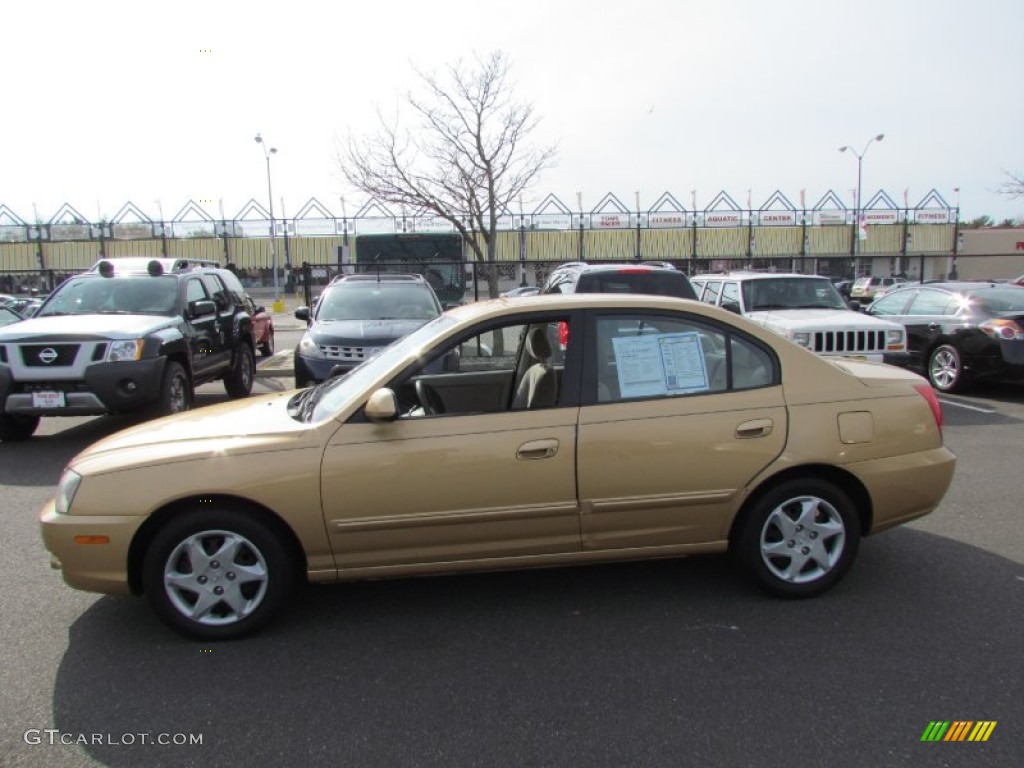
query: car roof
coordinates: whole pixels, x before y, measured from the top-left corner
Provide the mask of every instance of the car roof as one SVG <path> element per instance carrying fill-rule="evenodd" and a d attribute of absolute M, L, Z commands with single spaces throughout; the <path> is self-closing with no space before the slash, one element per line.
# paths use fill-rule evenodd
<path fill-rule="evenodd" d="M 211 260 L 176 258 L 157 258 L 141 256 L 124 256 L 122 257 L 112 257 L 99 260 L 88 271 L 96 273 L 106 270 L 112 269 L 114 274 L 123 273 L 150 273 L 154 264 L 158 264 L 163 273 L 181 272 L 200 267 L 222 268 L 220 264 Z"/>
<path fill-rule="evenodd" d="M 332 280 L 331 285 L 335 285 L 341 283 L 358 283 L 362 282 L 371 283 L 382 283 L 386 282 L 403 283 L 427 283 L 424 277 L 418 274 L 409 274 L 387 273 L 382 273 L 339 275 Z"/>

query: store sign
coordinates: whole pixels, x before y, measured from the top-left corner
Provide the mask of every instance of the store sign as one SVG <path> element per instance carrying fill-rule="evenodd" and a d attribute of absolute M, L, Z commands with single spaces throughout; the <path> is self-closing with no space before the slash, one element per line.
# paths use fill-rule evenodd
<path fill-rule="evenodd" d="M 413 228 L 415 232 L 424 233 L 437 232 L 435 233 L 450 232 L 453 230 L 453 225 L 447 220 L 439 216 L 425 216 L 413 219 Z"/>
<path fill-rule="evenodd" d="M 791 211 L 764 211 L 759 214 L 758 219 L 758 223 L 763 226 L 792 226 L 796 224 L 796 213 Z"/>
<path fill-rule="evenodd" d="M 90 226 L 86 224 L 54 224 L 50 226 L 50 233 L 51 239 L 57 241 L 88 240 L 90 236 Z"/>
<path fill-rule="evenodd" d="M 943 209 L 923 209 L 915 212 L 915 222 L 922 224 L 948 224 L 950 221 L 950 211 Z"/>
<path fill-rule="evenodd" d="M 0 242 L 25 242 L 27 239 L 27 229 L 23 226 L 16 226 L 2 225 L 0 228 Z"/>
<path fill-rule="evenodd" d="M 305 236 L 328 235 L 328 236 L 336 234 L 336 230 L 335 221 L 330 219 L 298 219 L 294 221 L 295 230 L 295 234 Z"/>
<path fill-rule="evenodd" d="M 687 217 L 685 212 L 660 212 L 648 214 L 648 226 L 651 228 L 684 228 L 687 224 Z"/>
<path fill-rule="evenodd" d="M 361 234 L 388 234 L 396 232 L 396 220 L 392 218 L 382 218 L 372 218 L 358 219 L 356 223 L 356 231 Z"/>
<path fill-rule="evenodd" d="M 596 229 L 613 229 L 628 228 L 630 225 L 630 217 L 628 213 L 596 213 L 591 216 L 591 226 Z"/>
<path fill-rule="evenodd" d="M 822 210 L 820 211 L 815 211 L 813 217 L 813 221 L 815 225 L 823 226 L 834 225 L 845 225 L 847 222 L 847 212 L 838 210 Z"/>
<path fill-rule="evenodd" d="M 710 227 L 730 227 L 743 225 L 742 214 L 738 211 L 726 211 L 722 212 L 717 211 L 704 213 L 704 225 Z"/>
<path fill-rule="evenodd" d="M 116 223 L 111 226 L 112 238 L 122 240 L 147 239 L 153 237 L 153 229 L 151 225 L 147 223 L 137 222 L 131 223 Z"/>
<path fill-rule="evenodd" d="M 892 224 L 898 223 L 898 212 L 894 210 L 864 210 L 860 214 L 867 225 Z"/>
<path fill-rule="evenodd" d="M 537 214 L 532 216 L 533 229 L 570 229 L 572 225 L 570 214 Z"/>

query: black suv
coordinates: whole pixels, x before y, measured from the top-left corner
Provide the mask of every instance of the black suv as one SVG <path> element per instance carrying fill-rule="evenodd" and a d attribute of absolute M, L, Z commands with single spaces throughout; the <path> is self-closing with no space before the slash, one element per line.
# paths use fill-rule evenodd
<path fill-rule="evenodd" d="M 318 299 L 312 311 L 306 306 L 295 310 L 295 317 L 307 322 L 308 328 L 294 352 L 294 367 L 297 387 L 304 387 L 350 370 L 388 345 L 418 328 L 442 313 L 442 307 L 433 289 L 421 275 L 410 274 L 340 275 L 330 283 Z"/>
<path fill-rule="evenodd" d="M 250 394 L 255 370 L 251 318 L 245 308 L 243 287 L 232 272 L 175 259 L 104 259 L 88 272 L 70 278 L 51 294 L 34 317 L 0 330 L 0 440 L 23 440 L 33 435 L 41 416 L 90 415 L 151 409 L 156 416 L 190 409 L 195 386 L 221 378 L 230 397 L 242 397 Z"/>
<path fill-rule="evenodd" d="M 623 293 L 663 295 L 696 300 L 696 293 L 685 275 L 669 265 L 657 264 L 590 264 L 583 262 L 571 262 L 558 267 L 549 276 L 541 293 Z"/>

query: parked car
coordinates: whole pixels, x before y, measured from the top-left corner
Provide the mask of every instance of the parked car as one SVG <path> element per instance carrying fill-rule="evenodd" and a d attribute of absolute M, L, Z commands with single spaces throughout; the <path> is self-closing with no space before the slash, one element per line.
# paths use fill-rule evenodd
<path fill-rule="evenodd" d="M 906 354 L 906 334 L 901 325 L 862 314 L 851 309 L 838 293 L 828 278 L 812 275 L 750 272 L 740 271 L 722 274 L 694 276 L 691 281 L 701 301 L 735 312 L 809 350 L 824 356 L 854 356 L 878 362 L 901 362 Z"/>
<path fill-rule="evenodd" d="M 17 312 L 24 318 L 31 317 L 35 314 L 45 301 L 46 297 L 33 296 L 29 297 L 20 297 L 14 298 L 4 306 Z"/>
<path fill-rule="evenodd" d="M 850 289 L 849 298 L 863 304 L 867 304 L 874 300 L 879 289 L 887 289 L 907 283 L 907 279 L 900 277 L 890 277 L 866 276 L 856 279 Z"/>
<path fill-rule="evenodd" d="M 20 321 L 24 319 L 17 311 L 8 306 L 0 305 L 0 327 L 9 325 Z"/>
<path fill-rule="evenodd" d="M 502 293 L 500 295 L 505 298 L 514 298 L 534 295 L 538 294 L 540 291 L 539 287 L 521 286 Z"/>
<path fill-rule="evenodd" d="M 195 386 L 220 379 L 231 398 L 249 395 L 255 374 L 251 321 L 242 299 L 244 291 L 236 276 L 225 270 L 187 265 L 166 272 L 162 260 L 149 260 L 141 272 L 134 261 L 103 260 L 94 270 L 70 278 L 54 291 L 33 317 L 0 330 L 0 440 L 23 440 L 34 434 L 41 416 L 75 416 L 147 410 L 161 415 L 191 408 Z"/>
<path fill-rule="evenodd" d="M 262 356 L 267 357 L 272 356 L 275 350 L 273 317 L 263 305 L 257 305 L 250 295 L 245 294 L 244 299 L 246 308 L 250 315 L 252 323 L 254 343 Z"/>
<path fill-rule="evenodd" d="M 434 291 L 423 276 L 416 274 L 385 274 L 375 275 L 359 274 L 338 276 L 323 291 L 314 308 L 300 307 L 294 312 L 296 318 L 307 322 L 307 330 L 294 351 L 295 386 L 302 388 L 348 371 L 380 352 L 383 348 L 441 314 L 442 307 Z"/>
<path fill-rule="evenodd" d="M 835 586 L 852 565 L 863 537 L 927 514 L 939 504 L 952 479 L 956 457 L 943 446 L 940 405 L 927 381 L 901 368 L 813 356 L 764 328 L 712 306 L 661 296 L 581 294 L 537 297 L 527 302 L 485 301 L 451 310 L 409 334 L 348 374 L 314 388 L 274 394 L 169 417 L 112 435 L 72 458 L 41 518 L 43 540 L 69 585 L 90 591 L 145 594 L 160 619 L 186 636 L 209 641 L 253 633 L 287 605 L 297 583 L 578 564 L 732 551 L 758 583 L 776 596 L 809 597 Z M 548 331 L 563 322 L 572 326 L 565 364 L 553 364 Z"/>
<path fill-rule="evenodd" d="M 870 315 L 901 323 L 907 330 L 909 355 L 905 365 L 926 374 L 935 389 L 945 392 L 961 391 L 976 381 L 1005 378 L 1024 379 L 1024 291 L 1007 284 L 962 282 L 946 282 L 908 285 L 891 292 L 874 302 L 867 310 Z"/>
<path fill-rule="evenodd" d="M 1024 275 L 1022 275 L 1011 281 L 1011 284 L 1018 286 L 1024 286 Z"/>
<path fill-rule="evenodd" d="M 589 264 L 585 262 L 572 262 L 559 266 L 550 274 L 540 293 L 631 293 L 661 295 L 692 299 L 696 298 L 693 288 L 685 275 L 670 265 L 656 264 Z"/>

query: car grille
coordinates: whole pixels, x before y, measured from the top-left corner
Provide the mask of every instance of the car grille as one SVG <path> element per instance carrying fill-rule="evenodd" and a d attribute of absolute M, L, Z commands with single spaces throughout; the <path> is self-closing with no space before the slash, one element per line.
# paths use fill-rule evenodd
<path fill-rule="evenodd" d="M 37 345 L 22 345 L 21 352 L 23 363 L 29 367 L 46 367 L 69 366 L 73 364 L 79 348 L 79 344 L 41 344 Z"/>
<path fill-rule="evenodd" d="M 883 352 L 886 347 L 886 331 L 882 330 L 872 331 L 831 331 L 817 332 L 813 333 L 814 351 L 818 353 L 862 353 Z"/>
<path fill-rule="evenodd" d="M 322 354 L 328 359 L 349 362 L 361 362 L 366 359 L 372 349 L 377 349 L 358 346 L 320 345 L 319 348 Z"/>

